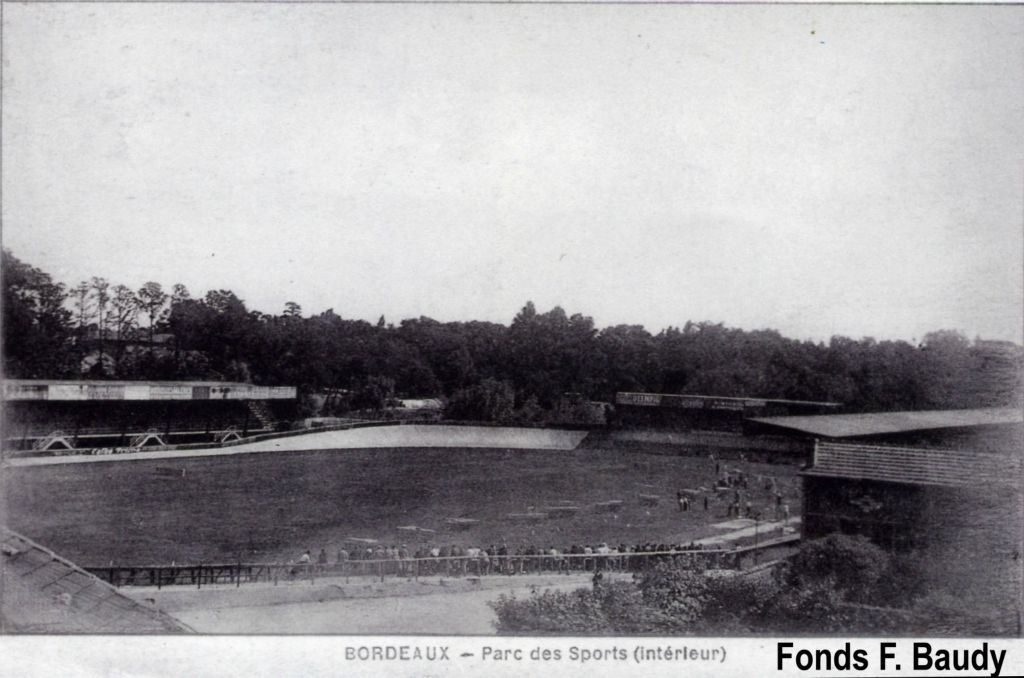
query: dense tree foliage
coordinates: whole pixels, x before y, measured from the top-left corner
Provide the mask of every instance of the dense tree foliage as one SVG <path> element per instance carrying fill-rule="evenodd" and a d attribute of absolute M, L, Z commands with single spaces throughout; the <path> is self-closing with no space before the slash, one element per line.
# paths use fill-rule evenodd
<path fill-rule="evenodd" d="M 827 343 L 791 340 L 772 330 L 744 330 L 710 322 L 690 322 L 653 334 L 637 324 L 598 329 L 591 318 L 556 308 L 541 313 L 528 301 L 508 326 L 486 322 L 440 322 L 425 317 L 403 320 L 397 325 L 344 318 L 332 309 L 309 316 L 292 301 L 277 315 L 252 310 L 230 290 L 213 290 L 195 298 L 179 283 L 168 294 L 159 282 L 148 281 L 137 290 L 96 277 L 70 288 L 3 251 L 3 329 L 5 373 L 10 377 L 179 378 L 248 380 L 255 383 L 297 385 L 305 392 L 345 389 L 372 403 L 394 396 L 445 396 L 468 417 L 510 421 L 527 420 L 563 406 L 565 397 L 608 401 L 620 390 L 837 401 L 861 411 L 968 407 L 1020 403 L 1022 348 L 1012 343 L 970 341 L 959 332 L 944 330 L 928 334 L 918 343 L 834 337 Z"/>
<path fill-rule="evenodd" d="M 65 374 L 72 368 L 70 356 L 67 350 L 71 340 L 71 311 L 64 307 L 68 294 L 62 285 L 53 281 L 49 274 L 22 262 L 4 249 L 2 256 L 4 370 L 7 375 L 28 378 L 41 378 Z"/>

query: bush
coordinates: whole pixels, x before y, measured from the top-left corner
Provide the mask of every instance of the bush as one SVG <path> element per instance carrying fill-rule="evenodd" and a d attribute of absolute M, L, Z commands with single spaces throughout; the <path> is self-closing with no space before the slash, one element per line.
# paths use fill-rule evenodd
<path fill-rule="evenodd" d="M 824 633 L 851 632 L 852 619 L 849 612 L 843 607 L 843 597 L 830 578 L 807 581 L 798 586 L 780 589 L 779 595 L 772 599 L 766 612 L 770 630 L 774 633 L 788 634 L 793 633 L 820 634 Z"/>
<path fill-rule="evenodd" d="M 786 584 L 793 589 L 831 582 L 839 593 L 846 599 L 854 602 L 871 603 L 878 602 L 878 584 L 890 569 L 890 559 L 887 553 L 864 537 L 839 534 L 832 534 L 825 537 L 804 543 L 790 562 L 784 577 Z"/>
<path fill-rule="evenodd" d="M 498 621 L 496 626 L 499 633 L 577 634 L 588 633 L 594 634 L 615 632 L 602 608 L 602 595 L 587 589 L 580 589 L 569 592 L 557 591 L 532 592 L 529 598 L 522 600 L 503 594 L 489 605 L 497 612 Z"/>
<path fill-rule="evenodd" d="M 547 591 L 540 593 L 533 591 L 529 598 L 523 599 L 502 595 L 489 605 L 498 613 L 497 630 L 502 633 L 568 634 L 662 634 L 689 630 L 692 617 L 685 620 L 674 618 L 668 610 L 649 604 L 638 586 L 624 582 L 611 582 L 589 589 L 582 588 L 571 592 Z"/>
<path fill-rule="evenodd" d="M 638 586 L 644 603 L 647 607 L 659 612 L 660 621 L 674 628 L 683 629 L 688 628 L 701 619 L 704 609 L 710 598 L 708 579 L 702 574 L 665 563 L 660 563 L 638 578 Z"/>
<path fill-rule="evenodd" d="M 778 581 L 770 577 L 726 576 L 707 579 L 708 597 L 703 609 L 702 624 L 716 635 L 743 633 L 770 628 L 782 590 Z"/>

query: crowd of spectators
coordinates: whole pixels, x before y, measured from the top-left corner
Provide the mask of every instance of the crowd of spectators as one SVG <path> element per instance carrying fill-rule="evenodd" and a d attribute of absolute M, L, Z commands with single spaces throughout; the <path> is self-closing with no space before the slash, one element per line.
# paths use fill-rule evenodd
<path fill-rule="evenodd" d="M 323 549 L 315 559 L 309 550 L 298 559 L 293 574 L 308 572 L 324 574 L 381 575 L 413 576 L 507 575 L 548 572 L 566 573 L 600 571 L 638 571 L 665 560 L 672 560 L 680 565 L 716 562 L 714 555 L 728 556 L 737 546 L 709 545 L 693 542 L 682 544 L 645 542 L 638 544 L 573 544 L 566 548 L 533 545 L 511 548 L 504 544 L 480 547 L 451 544 L 439 546 L 423 545 L 414 549 L 404 545 L 345 545 L 337 549 L 331 563 Z"/>

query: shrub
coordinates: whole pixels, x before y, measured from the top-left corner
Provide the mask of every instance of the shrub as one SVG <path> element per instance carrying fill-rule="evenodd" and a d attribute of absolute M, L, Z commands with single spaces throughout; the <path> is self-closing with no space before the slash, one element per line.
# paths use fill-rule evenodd
<path fill-rule="evenodd" d="M 745 633 L 770 627 L 775 607 L 782 592 L 779 582 L 771 577 L 725 576 L 707 579 L 708 597 L 703 610 L 702 620 L 705 627 L 717 634 L 726 634 Z"/>
<path fill-rule="evenodd" d="M 767 614 L 770 621 L 770 629 L 775 633 L 799 633 L 816 634 L 842 632 L 850 632 L 852 620 L 849 613 L 843 606 L 843 597 L 830 578 L 805 581 L 799 586 L 781 589 L 778 596 L 772 599 Z"/>
<path fill-rule="evenodd" d="M 832 534 L 822 538 L 804 543 L 790 562 L 784 577 L 788 587 L 798 588 L 830 582 L 834 585 L 837 591 L 850 601 L 869 603 L 877 601 L 877 585 L 890 568 L 890 560 L 887 553 L 864 537 L 839 534 Z"/>
<path fill-rule="evenodd" d="M 489 605 L 497 612 L 498 620 L 496 626 L 499 633 L 521 633 L 525 632 L 543 634 L 548 633 L 557 634 L 606 633 L 614 631 L 601 607 L 602 596 L 588 589 L 579 589 L 570 592 L 556 591 L 532 592 L 529 598 L 523 600 L 503 594 Z"/>
<path fill-rule="evenodd" d="M 659 621 L 674 628 L 683 629 L 690 627 L 701 619 L 705 606 L 709 600 L 709 587 L 707 578 L 703 574 L 664 563 L 660 563 L 653 568 L 642 574 L 637 581 L 643 602 L 647 607 L 660 613 Z"/>

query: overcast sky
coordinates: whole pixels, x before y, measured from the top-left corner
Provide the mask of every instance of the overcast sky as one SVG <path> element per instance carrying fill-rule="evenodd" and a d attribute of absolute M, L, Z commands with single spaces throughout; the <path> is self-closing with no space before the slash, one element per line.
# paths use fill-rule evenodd
<path fill-rule="evenodd" d="M 637 322 L 652 330 L 705 318 L 749 329 L 771 327 L 798 338 L 826 339 L 833 334 L 918 339 L 927 331 L 949 327 L 986 338 L 1021 340 L 1024 266 L 1024 7 L 263 5 L 21 5 L 4 3 L 3 242 L 16 255 L 70 284 L 97 274 L 136 287 L 149 280 L 184 283 L 197 295 L 211 288 L 231 289 L 256 309 L 278 313 L 292 299 L 310 313 L 332 308 L 344 317 L 509 321 L 527 300 L 593 316 L 599 326 Z"/>

